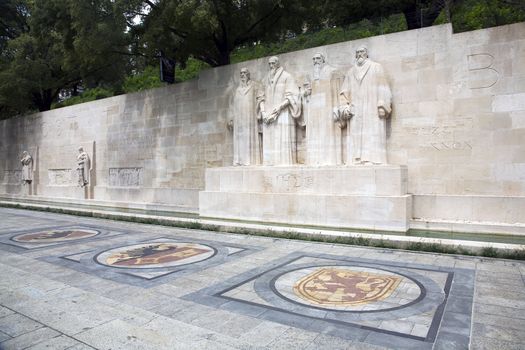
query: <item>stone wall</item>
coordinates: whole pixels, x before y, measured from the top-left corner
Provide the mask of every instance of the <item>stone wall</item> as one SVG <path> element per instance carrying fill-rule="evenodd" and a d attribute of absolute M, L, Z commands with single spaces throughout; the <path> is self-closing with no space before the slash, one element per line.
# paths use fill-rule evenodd
<path fill-rule="evenodd" d="M 364 45 L 368 47 L 371 59 L 382 63 L 389 77 L 393 96 L 393 113 L 388 129 L 388 163 L 408 165 L 408 192 L 414 194 L 412 217 L 425 221 L 488 221 L 508 224 L 525 223 L 525 139 L 525 22 L 511 25 L 457 34 L 453 34 L 450 24 L 363 39 L 280 55 L 282 66 L 297 78 L 298 84 L 311 71 L 313 53 L 323 52 L 329 63 L 344 72 L 352 65 L 355 48 Z M 93 200 L 124 205 L 132 203 L 148 203 L 175 209 L 197 210 L 198 191 L 204 188 L 204 170 L 208 167 L 229 166 L 232 161 L 232 135 L 226 128 L 229 90 L 236 84 L 240 67 L 247 66 L 252 73 L 252 79 L 260 80 L 267 74 L 267 58 L 206 70 L 196 80 L 145 92 L 120 96 L 0 122 L 0 193 L 16 195 L 21 188 L 16 183 L 16 171 L 21 169 L 18 159 L 23 149 L 38 149 L 36 196 L 51 197 L 83 198 L 83 192 L 67 180 L 67 169 L 74 169 L 77 146 L 94 143 L 94 187 Z M 303 149 L 303 133 L 299 133 L 299 150 Z M 55 182 L 57 172 L 61 172 L 62 183 Z"/>

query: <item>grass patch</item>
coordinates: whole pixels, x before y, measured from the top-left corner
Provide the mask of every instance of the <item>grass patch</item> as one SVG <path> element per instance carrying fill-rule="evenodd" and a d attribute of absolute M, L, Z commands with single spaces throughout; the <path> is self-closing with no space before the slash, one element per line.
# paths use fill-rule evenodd
<path fill-rule="evenodd" d="M 401 249 L 410 251 L 473 256 L 519 260 L 525 260 L 525 249 L 501 250 L 490 247 L 486 247 L 476 250 L 470 250 L 462 246 L 453 246 L 434 243 L 393 241 L 380 239 L 370 239 L 365 237 L 331 236 L 311 233 L 307 234 L 294 231 L 282 231 L 270 229 L 229 228 L 225 226 L 207 224 L 203 224 L 195 220 L 191 221 L 177 221 L 155 218 L 136 216 L 127 216 L 79 210 L 48 207 L 36 207 L 13 203 L 1 203 L 0 207 L 30 210 L 104 219 L 120 221 L 197 230 L 203 230 L 254 236 L 268 237 L 278 239 L 286 239 L 345 245 L 360 246 L 390 249 Z"/>

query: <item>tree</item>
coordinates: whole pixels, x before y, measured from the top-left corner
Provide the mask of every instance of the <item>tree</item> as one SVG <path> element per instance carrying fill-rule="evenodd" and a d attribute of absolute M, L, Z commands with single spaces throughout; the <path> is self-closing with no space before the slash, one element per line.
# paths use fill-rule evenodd
<path fill-rule="evenodd" d="M 456 0 L 453 5 L 451 10 L 453 27 L 455 32 L 459 32 L 484 28 L 518 22 L 525 20 L 525 3 L 513 0 Z"/>
<path fill-rule="evenodd" d="M 125 50 L 125 18 L 117 13 L 111 0 L 94 0 L 90 1 L 60 0 L 33 1 L 28 0 L 4 0 L 0 8 L 0 46 L 2 50 L 0 57 L 0 113 L 21 113 L 35 108 L 41 111 L 49 110 L 61 91 L 68 88 L 73 89 L 78 86 L 90 87 L 108 83 L 113 84 L 123 78 L 126 66 L 125 59 L 117 52 Z"/>
<path fill-rule="evenodd" d="M 432 25 L 434 21 L 438 16 L 443 8 L 445 8 L 448 0 L 386 0 L 378 1 L 356 0 L 326 0 L 320 11 L 324 20 L 331 25 L 339 26 L 357 22 L 365 18 L 372 18 L 387 17 L 392 14 L 403 13 L 406 20 L 408 29 L 414 29 Z"/>
<path fill-rule="evenodd" d="M 304 0 L 199 0 L 160 0 L 156 1 L 144 0 L 120 0 L 127 5 L 126 13 L 131 32 L 136 39 L 134 45 L 134 53 L 151 58 L 156 57 L 161 52 L 183 64 L 189 57 L 193 57 L 213 66 L 230 64 L 230 54 L 238 46 L 249 45 L 261 40 L 279 37 L 286 29 L 300 31 L 303 24 L 300 14 L 307 8 L 308 1 Z"/>

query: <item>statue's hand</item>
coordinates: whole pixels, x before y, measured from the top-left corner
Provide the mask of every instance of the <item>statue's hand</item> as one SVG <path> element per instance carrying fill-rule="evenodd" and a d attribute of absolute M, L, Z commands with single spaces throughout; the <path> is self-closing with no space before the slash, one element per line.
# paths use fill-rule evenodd
<path fill-rule="evenodd" d="M 388 116 L 386 110 L 382 107 L 378 107 L 378 114 L 379 118 L 384 119 Z"/>
<path fill-rule="evenodd" d="M 276 121 L 279 115 L 279 110 L 277 108 L 272 111 L 272 112 L 266 119 L 266 124 L 270 124 Z"/>
<path fill-rule="evenodd" d="M 234 124 L 233 126 L 233 120 L 229 120 L 231 121 L 228 121 L 227 126 L 228 130 L 232 131 L 233 129 Z"/>
<path fill-rule="evenodd" d="M 304 97 L 311 95 L 312 91 L 312 90 L 311 86 L 309 82 L 305 82 L 303 85 L 304 90 L 303 92 L 303 96 L 306 96 Z"/>
<path fill-rule="evenodd" d="M 342 119 L 349 120 L 353 115 L 352 107 L 351 106 L 347 104 L 347 105 L 340 106 L 341 115 Z"/>

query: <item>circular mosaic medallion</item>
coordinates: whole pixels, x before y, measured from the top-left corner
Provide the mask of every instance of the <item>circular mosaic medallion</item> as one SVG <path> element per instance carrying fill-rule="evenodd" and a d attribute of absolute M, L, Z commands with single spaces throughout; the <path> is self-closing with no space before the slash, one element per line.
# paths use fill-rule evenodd
<path fill-rule="evenodd" d="M 389 309 L 404 306 L 418 299 L 421 294 L 421 288 L 412 280 L 399 274 L 378 269 L 356 266 L 325 266 L 321 267 L 311 267 L 299 269 L 285 273 L 277 278 L 274 285 L 275 289 L 280 296 L 291 301 L 305 305 L 323 309 L 349 311 L 368 311 Z"/>
<path fill-rule="evenodd" d="M 54 230 L 44 231 L 33 233 L 27 233 L 19 235 L 12 237 L 12 240 L 23 243 L 40 243 L 57 242 L 70 241 L 82 239 L 95 236 L 101 232 L 95 230 L 77 229 L 69 229 L 67 230 Z"/>
<path fill-rule="evenodd" d="M 215 255 L 216 251 L 214 248 L 202 244 L 171 242 L 155 242 L 153 243 L 137 244 L 108 250 L 99 254 L 95 258 L 98 263 L 108 266 L 123 268 L 150 268 L 169 267 L 194 263 L 207 259 Z"/>

